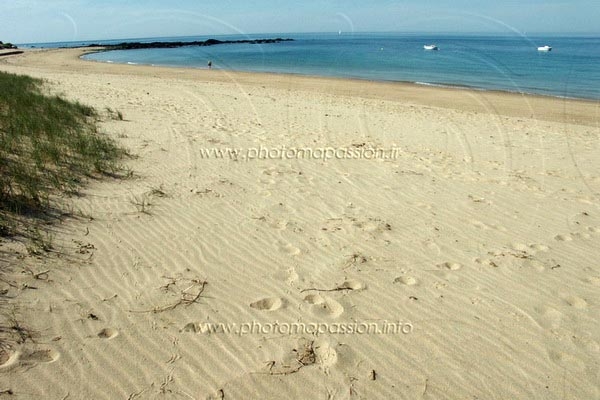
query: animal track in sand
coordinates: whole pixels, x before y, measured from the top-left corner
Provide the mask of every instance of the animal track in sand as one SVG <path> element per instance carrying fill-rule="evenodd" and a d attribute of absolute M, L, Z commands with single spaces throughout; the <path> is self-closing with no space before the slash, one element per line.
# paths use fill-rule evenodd
<path fill-rule="evenodd" d="M 265 298 L 257 301 L 250 304 L 250 307 L 256 309 L 266 311 L 272 311 L 280 309 L 284 303 L 282 299 L 275 297 L 270 298 Z"/>
<path fill-rule="evenodd" d="M 98 337 L 104 339 L 112 339 L 118 336 L 119 332 L 117 330 L 110 328 L 103 328 L 97 335 Z"/>
<path fill-rule="evenodd" d="M 440 269 L 443 269 L 455 271 L 461 269 L 462 267 L 462 265 L 458 263 L 447 262 L 443 262 L 445 263 L 439 264 L 436 266 Z"/>
<path fill-rule="evenodd" d="M 408 276 L 400 276 L 402 277 L 397 277 L 394 281 L 394 283 L 400 283 L 404 285 L 411 286 L 417 285 L 418 281 L 414 277 Z"/>

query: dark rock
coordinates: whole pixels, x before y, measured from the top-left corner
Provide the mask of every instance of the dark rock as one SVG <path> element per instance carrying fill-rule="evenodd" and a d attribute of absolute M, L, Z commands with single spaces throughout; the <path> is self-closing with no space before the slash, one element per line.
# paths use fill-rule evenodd
<path fill-rule="evenodd" d="M 140 49 L 163 48 L 176 48 L 190 46 L 210 46 L 222 44 L 269 44 L 289 41 L 293 41 L 295 39 L 287 39 L 278 38 L 274 39 L 265 39 L 243 40 L 229 40 L 223 41 L 215 39 L 209 39 L 205 41 L 171 42 L 152 42 L 148 43 L 138 42 L 125 42 L 113 45 L 91 44 L 85 47 L 102 47 L 108 50 L 123 50 Z"/>

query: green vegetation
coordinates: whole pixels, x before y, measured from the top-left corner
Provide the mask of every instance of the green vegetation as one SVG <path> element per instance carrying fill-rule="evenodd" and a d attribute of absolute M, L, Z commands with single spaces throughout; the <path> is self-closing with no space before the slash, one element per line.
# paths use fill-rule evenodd
<path fill-rule="evenodd" d="M 97 127 L 98 115 L 93 108 L 55 96 L 44 94 L 42 90 L 42 81 L 34 78 L 0 72 L 0 235 L 4 236 L 15 233 L 15 216 L 48 214 L 51 210 L 50 198 L 57 195 L 74 194 L 86 179 L 107 175 L 114 175 L 120 170 L 116 162 L 126 153 L 109 138 L 99 133 Z"/>
<path fill-rule="evenodd" d="M 17 46 L 16 46 L 11 43 L 3 43 L 1 40 L 0 42 L 0 49 L 17 49 Z"/>

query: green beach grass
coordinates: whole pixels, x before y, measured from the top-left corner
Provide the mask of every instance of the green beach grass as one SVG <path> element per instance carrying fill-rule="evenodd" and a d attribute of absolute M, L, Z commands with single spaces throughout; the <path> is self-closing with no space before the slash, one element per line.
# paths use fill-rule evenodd
<path fill-rule="evenodd" d="M 98 114 L 93 108 L 67 100 L 59 96 L 44 94 L 43 81 L 31 77 L 0 72 L 0 236 L 20 235 L 19 218 L 23 216 L 27 218 L 50 214 L 54 207 L 51 198 L 75 194 L 86 180 L 104 175 L 116 175 L 119 170 L 118 160 L 126 153 L 112 140 L 98 131 Z"/>

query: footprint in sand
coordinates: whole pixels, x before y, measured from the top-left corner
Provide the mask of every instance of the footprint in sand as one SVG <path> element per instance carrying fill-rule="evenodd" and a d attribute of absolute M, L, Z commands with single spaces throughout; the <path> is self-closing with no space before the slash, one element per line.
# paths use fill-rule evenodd
<path fill-rule="evenodd" d="M 591 205 L 595 204 L 595 199 L 591 197 L 587 196 L 583 196 L 581 197 L 577 197 L 576 200 L 581 203 Z"/>
<path fill-rule="evenodd" d="M 100 338 L 109 340 L 114 338 L 118 336 L 119 332 L 117 330 L 110 328 L 104 328 L 96 335 Z"/>
<path fill-rule="evenodd" d="M 281 298 L 274 297 L 270 298 L 265 298 L 254 302 L 250 304 L 250 307 L 256 309 L 264 311 L 272 311 L 280 309 L 283 306 L 284 302 Z"/>
<path fill-rule="evenodd" d="M 564 299 L 568 305 L 577 309 L 585 309 L 589 306 L 586 300 L 577 296 L 569 296 L 564 298 Z"/>
<path fill-rule="evenodd" d="M 296 255 L 300 254 L 300 249 L 296 247 L 289 243 L 281 242 L 277 242 L 276 244 L 278 248 L 278 250 L 284 253 L 291 255 Z"/>
<path fill-rule="evenodd" d="M 53 349 L 39 349 L 33 351 L 21 354 L 19 358 L 20 363 L 26 365 L 31 365 L 41 363 L 52 363 L 56 361 L 60 358 L 60 353 L 59 353 Z"/>
<path fill-rule="evenodd" d="M 425 210 L 430 210 L 433 208 L 432 204 L 428 203 L 418 202 L 413 204 L 414 207 Z"/>
<path fill-rule="evenodd" d="M 365 284 L 359 281 L 355 280 L 345 280 L 339 287 L 344 289 L 355 290 L 362 290 L 366 288 Z"/>
<path fill-rule="evenodd" d="M 390 224 L 386 222 L 376 218 L 369 218 L 363 221 L 355 219 L 352 220 L 352 225 L 357 228 L 364 232 L 371 233 L 379 233 L 392 230 L 392 228 Z"/>
<path fill-rule="evenodd" d="M 322 336 L 313 343 L 313 347 L 316 358 L 316 362 L 326 368 L 334 366 L 338 361 L 338 354 L 335 348 L 337 344 L 336 342 L 332 341 L 331 337 L 326 336 Z"/>
<path fill-rule="evenodd" d="M 502 226 L 494 224 L 490 224 L 477 220 L 470 220 L 471 224 L 476 228 L 482 230 L 496 230 L 502 232 L 507 232 L 506 228 Z"/>
<path fill-rule="evenodd" d="M 286 282 L 289 285 L 293 285 L 299 278 L 299 276 L 294 267 L 289 267 L 291 268 L 282 268 L 277 271 L 272 275 L 275 279 Z"/>
<path fill-rule="evenodd" d="M 476 228 L 482 230 L 489 230 L 490 228 L 488 225 L 483 222 L 475 220 L 471 220 L 471 224 Z"/>
<path fill-rule="evenodd" d="M 274 167 L 270 167 L 262 171 L 262 174 L 268 176 L 278 176 L 283 175 L 283 172 L 279 171 L 278 169 Z"/>
<path fill-rule="evenodd" d="M 427 240 L 422 242 L 421 242 L 423 246 L 427 248 L 430 252 L 433 252 L 439 254 L 441 253 L 441 249 L 439 245 L 434 241 L 430 239 Z"/>
<path fill-rule="evenodd" d="M 600 228 L 596 227 L 590 227 L 592 226 L 588 227 L 587 226 L 587 230 L 592 233 L 600 233 Z"/>
<path fill-rule="evenodd" d="M 578 347 L 583 349 L 588 353 L 592 352 L 596 353 L 600 352 L 600 344 L 590 336 L 576 336 L 572 338 L 574 344 Z"/>
<path fill-rule="evenodd" d="M 584 239 L 586 240 L 591 239 L 592 236 L 588 233 L 584 232 L 583 233 L 577 232 L 579 233 L 573 233 L 572 235 L 573 237 L 581 240 Z"/>
<path fill-rule="evenodd" d="M 397 277 L 394 281 L 394 283 L 400 283 L 404 285 L 411 286 L 417 285 L 418 283 L 417 279 L 413 278 L 415 277 L 407 276 L 400 276 L 402 277 Z"/>
<path fill-rule="evenodd" d="M 553 238 L 558 241 L 568 242 L 573 240 L 573 238 L 570 234 L 566 234 L 564 235 L 557 235 Z"/>
<path fill-rule="evenodd" d="M 536 252 L 545 252 L 549 250 L 549 247 L 545 245 L 541 244 L 534 243 L 532 244 L 525 244 L 518 243 L 511 245 L 512 249 L 526 253 L 531 252 L 535 253 Z"/>
<path fill-rule="evenodd" d="M 592 276 L 587 278 L 586 277 L 585 282 L 586 282 L 595 286 L 600 286 L 600 276 Z"/>
<path fill-rule="evenodd" d="M 11 351 L 8 349 L 1 349 L 0 352 L 0 370 L 7 369 L 12 366 L 16 364 L 19 358 L 20 354 L 18 351 Z"/>
<path fill-rule="evenodd" d="M 284 231 L 282 230 L 286 230 L 288 223 L 288 221 L 284 220 L 274 220 L 269 223 L 269 226 L 274 229 Z"/>
<path fill-rule="evenodd" d="M 559 311 L 553 308 L 546 306 L 542 306 L 536 309 L 537 315 L 535 319 L 539 324 L 542 327 L 546 329 L 557 329 L 561 327 L 563 318 L 563 314 Z"/>
<path fill-rule="evenodd" d="M 340 303 L 333 299 L 319 294 L 309 294 L 303 300 L 310 305 L 310 311 L 315 315 L 321 317 L 332 318 L 336 318 L 340 316 L 344 311 L 343 307 Z"/>
<path fill-rule="evenodd" d="M 275 180 L 270 178 L 264 177 L 258 179 L 258 182 L 264 185 L 273 185 L 277 182 Z"/>
<path fill-rule="evenodd" d="M 533 250 L 536 251 L 541 252 L 545 252 L 549 250 L 550 249 L 548 246 L 541 244 L 537 244 L 533 243 L 535 244 L 529 244 L 528 247 Z"/>
<path fill-rule="evenodd" d="M 567 242 L 575 240 L 575 239 L 580 240 L 588 240 L 592 238 L 592 236 L 589 232 L 592 232 L 588 228 L 588 232 L 581 232 L 580 232 L 558 235 L 554 237 L 555 240 L 560 241 Z"/>
<path fill-rule="evenodd" d="M 534 269 L 539 272 L 543 272 L 546 268 L 544 264 L 541 262 L 537 260 L 533 259 L 526 259 L 523 261 L 523 265 L 525 268 L 529 268 Z"/>
<path fill-rule="evenodd" d="M 462 268 L 462 265 L 458 263 L 446 262 L 443 263 L 436 266 L 440 269 L 450 270 L 454 271 L 458 270 Z"/>

